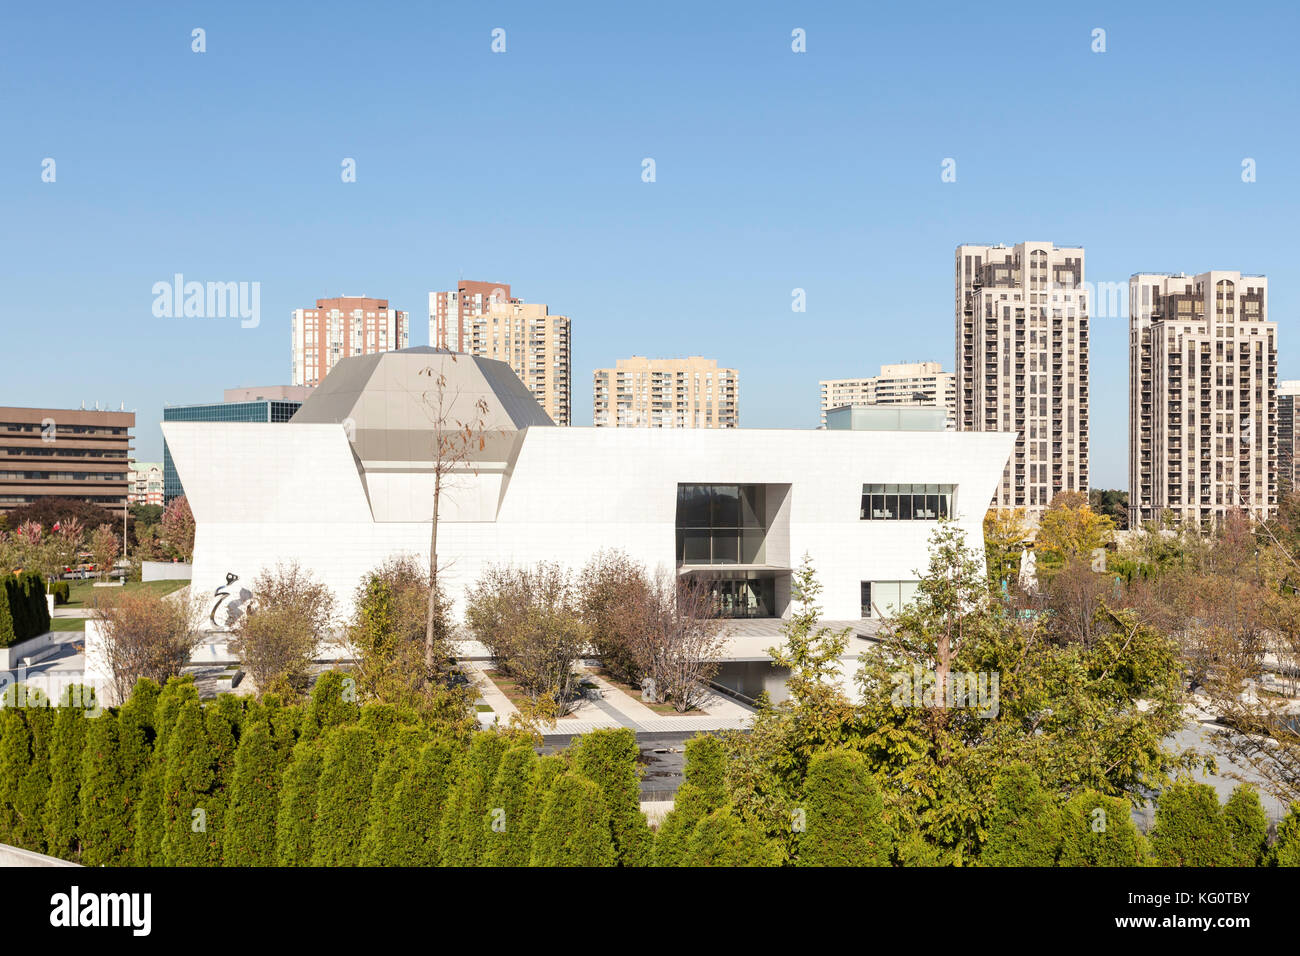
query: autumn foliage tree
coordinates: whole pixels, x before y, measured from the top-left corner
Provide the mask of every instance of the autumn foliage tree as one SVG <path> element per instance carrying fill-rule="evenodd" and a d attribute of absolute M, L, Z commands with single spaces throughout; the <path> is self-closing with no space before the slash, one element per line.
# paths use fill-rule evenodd
<path fill-rule="evenodd" d="M 984 523 L 985 553 L 988 576 L 991 586 L 998 589 L 1005 583 L 1008 589 L 1015 586 L 1020 569 L 1020 557 L 1029 536 L 1029 527 L 1024 508 L 1007 509 L 991 509 L 985 514 Z"/>
<path fill-rule="evenodd" d="M 251 586 L 257 603 L 236 620 L 230 645 L 252 677 L 260 693 L 272 692 L 295 697 L 302 694 L 309 684 L 310 669 L 318 645 L 335 624 L 336 600 L 331 590 L 296 562 L 289 562 L 261 572 Z"/>
<path fill-rule="evenodd" d="M 104 656 L 118 700 L 125 700 L 138 679 L 147 678 L 160 685 L 179 673 L 203 638 L 200 606 L 179 595 L 160 596 L 155 591 L 123 589 L 119 594 L 98 600 L 90 616 L 98 623 L 103 640 Z"/>
<path fill-rule="evenodd" d="M 92 560 L 95 565 L 101 579 L 112 569 L 121 552 L 118 536 L 111 525 L 102 524 L 92 532 L 89 544 Z"/>
<path fill-rule="evenodd" d="M 1113 518 L 1093 512 L 1086 495 L 1081 492 L 1065 491 L 1057 494 L 1041 518 L 1035 541 L 1035 551 L 1038 556 L 1040 566 L 1045 572 L 1058 569 L 1071 559 L 1090 559 L 1093 553 L 1111 540 L 1115 527 Z"/>
<path fill-rule="evenodd" d="M 551 561 L 527 568 L 501 566 L 488 568 L 467 594 L 465 616 L 472 634 L 490 650 L 496 670 L 518 682 L 519 687 L 534 700 L 544 698 L 554 702 L 561 714 L 572 706 L 579 680 L 575 666 L 588 645 L 588 631 L 582 617 L 577 588 L 572 574 Z"/>
<path fill-rule="evenodd" d="M 617 679 L 636 685 L 644 676 L 643 663 L 636 651 L 640 629 L 645 627 L 644 612 L 650 605 L 653 597 L 651 583 L 644 566 L 618 550 L 602 550 L 592 557 L 581 573 L 578 583 L 582 618 L 586 622 L 592 647 L 606 669 Z"/>
<path fill-rule="evenodd" d="M 164 511 L 160 525 L 162 539 L 168 551 L 175 557 L 183 561 L 190 560 L 194 551 L 196 523 L 186 497 L 181 495 L 168 504 Z"/>

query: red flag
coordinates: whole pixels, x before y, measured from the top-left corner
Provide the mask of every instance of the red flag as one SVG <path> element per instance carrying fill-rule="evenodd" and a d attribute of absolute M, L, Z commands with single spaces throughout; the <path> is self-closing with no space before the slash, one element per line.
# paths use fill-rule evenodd
<path fill-rule="evenodd" d="M 60 522 L 56 521 L 51 529 L 56 532 L 60 530 L 61 524 Z"/>

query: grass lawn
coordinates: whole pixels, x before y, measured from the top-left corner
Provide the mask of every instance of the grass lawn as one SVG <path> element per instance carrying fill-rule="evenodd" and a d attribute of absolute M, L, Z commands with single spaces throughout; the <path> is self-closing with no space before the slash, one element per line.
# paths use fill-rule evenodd
<path fill-rule="evenodd" d="M 658 714 L 666 716 L 693 716 L 708 715 L 703 709 L 696 708 L 683 712 L 676 710 L 672 704 L 667 702 L 655 702 L 642 700 L 642 692 L 640 688 L 617 679 L 606 670 L 602 668 L 594 669 L 588 668 L 619 690 Z"/>
<path fill-rule="evenodd" d="M 80 632 L 85 630 L 85 619 L 81 618 L 52 618 L 50 624 L 50 628 L 51 632 Z"/>
<path fill-rule="evenodd" d="M 89 608 L 94 598 L 100 595 L 110 596 L 127 591 L 151 591 L 161 596 L 174 592 L 189 584 L 189 580 L 168 580 L 145 582 L 130 582 L 120 587 L 94 589 L 94 579 L 68 581 L 70 588 L 69 602 L 64 606 L 76 608 Z"/>

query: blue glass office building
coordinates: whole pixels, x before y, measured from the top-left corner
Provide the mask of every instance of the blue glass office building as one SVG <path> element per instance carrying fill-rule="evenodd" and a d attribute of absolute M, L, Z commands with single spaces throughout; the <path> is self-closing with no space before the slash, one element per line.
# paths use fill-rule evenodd
<path fill-rule="evenodd" d="M 288 422 L 301 405 L 299 401 L 266 399 L 258 400 L 163 407 L 163 421 L 211 422 L 266 422 L 279 423 Z M 184 491 L 171 457 L 170 452 L 164 439 L 163 457 L 164 481 L 164 502 L 169 503 L 175 498 L 183 495 Z"/>

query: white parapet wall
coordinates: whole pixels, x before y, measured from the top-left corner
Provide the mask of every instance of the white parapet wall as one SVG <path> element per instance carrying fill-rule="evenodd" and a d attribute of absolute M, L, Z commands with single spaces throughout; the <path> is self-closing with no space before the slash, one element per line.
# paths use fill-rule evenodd
<path fill-rule="evenodd" d="M 9 647 L 0 648 L 0 671 L 15 671 L 21 667 L 25 659 L 33 658 L 45 651 L 56 641 L 53 632 L 48 632 Z"/>
<path fill-rule="evenodd" d="M 118 699 L 108 660 L 102 623 L 93 619 L 86 619 L 85 626 L 84 661 L 83 683 L 94 688 L 98 703 L 102 706 L 117 706 L 123 702 Z"/>
<path fill-rule="evenodd" d="M 5 844 L 0 844 L 0 867 L 79 867 L 79 864 Z"/>
<path fill-rule="evenodd" d="M 143 561 L 141 566 L 142 582 L 169 580 L 192 580 L 193 565 L 185 562 L 171 562 Z"/>

